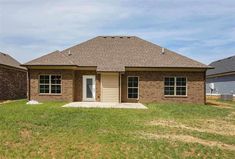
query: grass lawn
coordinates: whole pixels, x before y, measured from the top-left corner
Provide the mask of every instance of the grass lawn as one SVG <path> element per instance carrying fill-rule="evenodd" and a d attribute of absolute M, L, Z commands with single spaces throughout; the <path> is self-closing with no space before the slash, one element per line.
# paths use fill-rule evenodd
<path fill-rule="evenodd" d="M 225 108 L 217 106 L 184 104 L 147 104 L 149 110 L 111 109 L 98 109 L 64 108 L 60 107 L 66 103 L 58 102 L 49 102 L 39 105 L 26 105 L 26 100 L 9 103 L 0 104 L 0 158 L 230 158 L 235 158 L 235 104 Z"/>

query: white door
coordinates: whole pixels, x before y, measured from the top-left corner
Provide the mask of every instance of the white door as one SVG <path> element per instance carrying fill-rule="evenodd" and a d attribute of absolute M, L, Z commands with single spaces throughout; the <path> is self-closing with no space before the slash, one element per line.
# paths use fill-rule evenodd
<path fill-rule="evenodd" d="M 95 96 L 96 98 L 95 92 L 96 88 L 95 87 L 95 75 L 84 75 L 83 78 L 83 101 L 95 101 Z"/>

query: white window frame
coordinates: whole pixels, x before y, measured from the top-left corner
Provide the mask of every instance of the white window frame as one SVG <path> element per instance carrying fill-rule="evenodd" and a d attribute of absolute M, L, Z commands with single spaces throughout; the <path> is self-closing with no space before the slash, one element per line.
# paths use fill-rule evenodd
<path fill-rule="evenodd" d="M 127 76 L 127 99 L 134 99 L 139 100 L 139 76 Z M 128 85 L 129 77 L 137 77 L 138 79 L 138 87 L 129 87 Z M 138 94 L 137 98 L 129 98 L 128 93 L 128 89 L 130 88 L 137 88 L 138 90 Z"/>
<path fill-rule="evenodd" d="M 62 93 L 62 75 L 60 74 L 40 74 L 38 77 L 38 91 L 40 95 L 61 95 Z M 61 93 L 51 93 L 51 86 L 53 85 L 60 85 L 61 87 Z M 51 76 L 61 76 L 61 83 L 59 84 L 52 84 L 51 81 Z M 40 85 L 49 85 L 49 93 L 40 93 Z M 41 84 L 40 81 L 40 77 L 42 76 L 49 76 L 49 84 Z"/>
<path fill-rule="evenodd" d="M 177 96 L 182 97 L 187 97 L 188 87 L 188 82 L 187 77 L 183 76 L 165 76 L 164 79 L 164 96 L 175 96 L 179 97 Z M 176 88 L 179 87 L 185 87 L 186 89 L 186 94 L 184 95 L 176 95 Z M 177 86 L 176 84 L 177 78 L 185 78 L 186 80 L 186 86 Z M 174 78 L 174 86 L 165 86 L 165 78 Z M 165 95 L 165 87 L 174 87 L 174 95 Z"/>

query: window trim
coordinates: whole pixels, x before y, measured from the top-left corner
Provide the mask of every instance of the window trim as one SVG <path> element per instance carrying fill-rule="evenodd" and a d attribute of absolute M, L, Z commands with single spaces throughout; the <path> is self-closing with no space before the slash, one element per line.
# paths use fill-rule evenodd
<path fill-rule="evenodd" d="M 127 76 L 127 99 L 134 100 L 139 100 L 139 76 Z M 138 79 L 138 87 L 129 87 L 128 85 L 128 81 L 129 77 L 137 77 Z M 128 88 L 137 88 L 138 90 L 138 94 L 137 98 L 129 98 L 128 95 Z"/>
<path fill-rule="evenodd" d="M 38 77 L 38 91 L 39 95 L 62 95 L 62 75 L 60 74 L 39 74 Z M 44 85 L 40 83 L 40 76 L 49 76 L 49 84 L 45 84 L 48 85 L 49 85 L 49 93 L 40 93 L 40 85 Z M 61 76 L 61 83 L 59 84 L 51 84 L 51 76 Z M 61 87 L 61 93 L 51 93 L 51 86 L 53 85 L 60 85 Z"/>
<path fill-rule="evenodd" d="M 163 79 L 164 83 L 164 86 L 163 93 L 165 97 L 187 97 L 188 95 L 188 80 L 186 76 L 164 76 L 164 81 Z M 186 94 L 184 95 L 176 95 L 176 89 L 177 87 L 176 83 L 177 79 L 176 81 L 177 78 L 185 78 L 186 80 L 186 86 L 177 86 L 179 87 L 185 87 L 186 89 Z M 174 95 L 165 95 L 165 87 L 168 87 L 166 86 L 165 85 L 165 78 L 174 78 Z"/>

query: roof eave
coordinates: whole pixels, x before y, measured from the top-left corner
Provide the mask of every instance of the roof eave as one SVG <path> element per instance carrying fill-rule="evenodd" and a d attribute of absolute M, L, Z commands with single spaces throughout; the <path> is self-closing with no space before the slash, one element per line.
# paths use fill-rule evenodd
<path fill-rule="evenodd" d="M 62 65 L 64 64 L 59 65 L 47 64 L 21 64 L 23 65 L 19 65 L 23 67 L 32 66 L 78 66 L 76 65 Z"/>
<path fill-rule="evenodd" d="M 235 71 L 228 71 L 230 72 L 225 72 L 212 74 L 208 74 L 206 75 L 208 78 L 221 76 L 232 75 L 234 75 L 235 73 Z"/>
<path fill-rule="evenodd" d="M 27 69 L 23 67 L 17 67 L 3 64 L 0 64 L 1 65 L 7 67 L 16 69 L 24 71 L 27 71 Z M 20 64 L 20 66 L 21 66 L 21 65 Z"/>
<path fill-rule="evenodd" d="M 145 67 L 141 66 L 125 66 L 125 68 L 177 68 L 175 69 L 179 68 L 180 70 L 180 68 L 189 69 L 213 69 L 215 68 L 210 66 L 200 67 L 182 67 L 168 66 L 162 66 L 158 67 L 150 66 L 143 66 Z"/>

